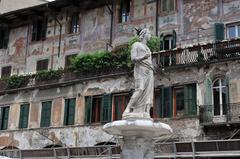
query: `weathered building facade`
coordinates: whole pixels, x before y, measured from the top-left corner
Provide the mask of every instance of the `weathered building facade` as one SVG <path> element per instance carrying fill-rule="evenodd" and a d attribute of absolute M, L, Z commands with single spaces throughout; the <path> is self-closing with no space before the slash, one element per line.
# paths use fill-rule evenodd
<path fill-rule="evenodd" d="M 71 57 L 100 50 L 112 50 L 125 44 L 135 35 L 135 27 L 148 27 L 154 35 L 161 37 L 161 51 L 153 53 L 153 60 L 158 71 L 155 74 L 155 103 L 152 113 L 153 119 L 166 122 L 173 128 L 174 134 L 166 140 L 183 141 L 196 141 L 210 139 L 219 139 L 238 138 L 239 120 L 240 80 L 239 69 L 240 39 L 240 0 L 140 0 L 90 1 L 70 1 L 60 0 L 50 3 L 10 12 L 0 15 L 0 65 L 2 78 L 12 75 L 23 75 L 36 73 L 37 70 L 67 68 Z M 21 149 L 38 149 L 51 146 L 73 147 L 86 146 L 92 146 L 103 143 L 110 142 L 117 143 L 116 139 L 100 130 L 104 122 L 121 119 L 121 115 L 133 89 L 132 72 L 119 70 L 102 74 L 87 74 L 83 76 L 68 77 L 67 72 L 57 81 L 48 81 L 44 83 L 39 83 L 35 80 L 31 80 L 23 87 L 16 89 L 8 89 L 2 86 L 0 100 L 1 111 L 0 120 L 0 144 L 1 148 L 13 147 Z M 108 117 L 101 117 L 105 108 L 108 113 Z"/>

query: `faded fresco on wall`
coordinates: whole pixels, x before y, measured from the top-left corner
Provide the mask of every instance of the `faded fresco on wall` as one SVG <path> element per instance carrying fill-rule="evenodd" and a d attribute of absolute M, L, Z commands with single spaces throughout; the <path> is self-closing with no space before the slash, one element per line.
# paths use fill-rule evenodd
<path fill-rule="evenodd" d="M 104 39 L 109 39 L 110 33 L 110 13 L 106 7 L 102 8 L 100 8 L 92 10 L 84 15 L 83 14 L 84 24 L 82 24 L 83 29 L 84 27 L 83 40 L 84 42 L 83 51 L 89 51 L 101 49 L 105 49 L 107 41 Z"/>
<path fill-rule="evenodd" d="M 27 39 L 27 33 L 28 27 L 26 26 L 27 27 L 23 27 L 12 29 L 10 33 L 9 42 L 9 55 L 10 61 L 16 63 L 21 64 L 25 62 L 26 51 Z"/>
<path fill-rule="evenodd" d="M 219 15 L 218 14 L 218 1 L 214 0 L 205 1 L 205 0 L 203 1 L 197 1 L 191 2 L 193 1 L 186 1 L 188 2 L 184 4 L 184 29 L 185 33 L 195 31 L 199 28 L 207 29 L 211 27 L 211 25 L 214 21 L 215 16 Z"/>

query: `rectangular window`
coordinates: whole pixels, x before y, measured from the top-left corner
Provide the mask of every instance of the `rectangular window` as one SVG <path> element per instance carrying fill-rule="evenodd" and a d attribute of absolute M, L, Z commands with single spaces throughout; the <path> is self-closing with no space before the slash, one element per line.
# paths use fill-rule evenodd
<path fill-rule="evenodd" d="M 32 28 L 32 41 L 36 41 L 43 40 L 45 37 L 46 39 L 47 26 L 48 18 L 46 17 L 43 18 L 45 19 L 40 19 L 34 22 Z"/>
<path fill-rule="evenodd" d="M 48 102 L 42 102 L 42 106 L 41 117 L 41 121 L 40 126 L 43 127 L 48 127 L 50 126 L 51 118 L 51 112 L 52 102 L 50 101 L 46 101 Z"/>
<path fill-rule="evenodd" d="M 0 27 L 0 49 L 7 49 L 9 40 L 9 30 L 7 29 L 1 29 Z"/>
<path fill-rule="evenodd" d="M 93 97 L 92 106 L 92 112 L 90 113 L 92 113 L 91 117 L 92 115 L 91 119 L 91 123 L 99 123 L 100 121 L 101 103 L 102 105 L 102 97 Z"/>
<path fill-rule="evenodd" d="M 65 69 L 69 69 L 69 67 L 71 64 L 72 59 L 73 59 L 78 55 L 76 54 L 71 54 L 73 55 L 69 55 L 65 56 Z"/>
<path fill-rule="evenodd" d="M 128 22 L 129 21 L 130 11 L 130 0 L 121 0 L 120 4 L 119 17 L 119 21 L 120 23 L 124 22 Z"/>
<path fill-rule="evenodd" d="M 229 39 L 234 38 L 240 37 L 240 23 L 235 23 L 237 24 L 233 24 L 227 25 L 227 35 Z"/>
<path fill-rule="evenodd" d="M 64 119 L 64 125 L 73 125 L 75 120 L 75 112 L 76 98 L 72 98 L 70 99 L 65 99 L 65 104 Z"/>
<path fill-rule="evenodd" d="M 12 67 L 10 66 L 5 66 L 7 67 L 2 67 L 1 74 L 1 78 L 10 77 L 11 75 L 11 71 Z"/>
<path fill-rule="evenodd" d="M 28 128 L 28 123 L 29 113 L 29 109 L 30 105 L 28 104 L 22 104 L 20 108 L 20 117 L 19 124 L 19 128 Z"/>
<path fill-rule="evenodd" d="M 37 61 L 36 71 L 48 70 L 48 59 L 43 59 L 45 60 L 41 60 Z"/>
<path fill-rule="evenodd" d="M 113 96 L 113 120 L 120 120 L 122 119 L 122 115 L 129 101 L 130 97 L 129 93 L 126 94 L 116 95 Z"/>
<path fill-rule="evenodd" d="M 183 116 L 184 114 L 184 87 L 176 87 L 178 88 L 174 88 L 173 95 L 173 99 L 174 101 L 173 100 L 174 110 L 174 116 Z"/>
<path fill-rule="evenodd" d="M 9 112 L 9 106 L 5 107 L 1 107 L 0 112 L 1 110 L 0 115 L 0 130 L 6 130 L 8 128 L 8 124 Z"/>
<path fill-rule="evenodd" d="M 112 101 L 111 94 L 107 94 L 102 96 L 97 96 L 93 97 L 89 96 L 85 98 L 85 122 L 86 124 L 95 123 L 100 123 L 98 122 L 105 123 L 111 121 L 112 113 Z"/>
<path fill-rule="evenodd" d="M 173 116 L 176 117 L 186 116 L 190 115 L 194 115 L 197 113 L 197 109 L 196 98 L 197 100 L 196 93 L 196 84 L 189 84 L 184 86 L 176 87 L 164 87 L 157 91 L 155 91 L 154 106 L 153 111 L 154 109 L 153 116 L 155 117 L 168 118 Z"/>
<path fill-rule="evenodd" d="M 161 8 L 161 12 L 171 12 L 176 10 L 176 0 L 161 0 L 161 4 L 160 2 Z"/>
<path fill-rule="evenodd" d="M 79 19 L 79 15 L 78 14 L 80 13 L 76 13 L 72 15 L 71 18 L 70 33 L 78 33 L 80 30 Z"/>

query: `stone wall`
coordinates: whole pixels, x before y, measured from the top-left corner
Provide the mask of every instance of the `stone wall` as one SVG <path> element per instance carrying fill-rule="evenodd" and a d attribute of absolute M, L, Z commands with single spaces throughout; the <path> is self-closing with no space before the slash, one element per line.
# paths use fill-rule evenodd
<path fill-rule="evenodd" d="M 130 91 L 133 87 L 133 78 L 125 75 L 117 78 L 107 78 L 82 82 L 66 86 L 41 89 L 36 88 L 17 92 L 0 96 L 0 106 L 10 105 L 10 116 L 8 126 L 8 130 L 0 131 L 0 146 L 4 147 L 9 146 L 14 146 L 22 149 L 37 148 L 42 148 L 49 145 L 58 144 L 65 146 L 93 146 L 97 143 L 109 141 L 112 137 L 104 133 L 101 129 L 101 124 L 89 126 L 84 125 L 85 96 L 100 95 L 107 93 L 117 93 L 126 91 Z M 80 28 L 80 33 L 68 34 L 71 12 L 76 11 L 76 8 L 63 8 L 58 17 L 63 26 L 60 55 L 58 55 L 59 26 L 55 21 L 53 16 L 49 15 L 47 37 L 44 41 L 31 42 L 31 24 L 11 29 L 10 33 L 9 48 L 0 50 L 0 67 L 12 65 L 13 74 L 18 74 L 31 73 L 36 71 L 36 64 L 37 60 L 49 58 L 49 68 L 55 69 L 64 66 L 66 55 L 87 53 L 99 50 L 105 50 L 110 37 L 110 15 L 106 6 L 100 8 L 79 12 Z M 177 33 L 177 43 L 178 47 L 184 47 L 190 44 L 194 44 L 214 41 L 214 34 L 213 25 L 217 22 L 222 22 L 225 24 L 238 21 L 240 13 L 239 5 L 237 0 L 200 0 L 202 1 L 178 0 L 176 11 L 168 14 L 159 13 L 158 22 L 158 36 L 162 33 L 168 34 L 175 30 Z M 240 102 L 240 89 L 239 62 L 228 61 L 220 63 L 205 65 L 198 67 L 190 67 L 173 70 L 162 70 L 162 72 L 155 75 L 155 87 L 166 86 L 183 86 L 184 84 L 197 83 L 197 105 L 203 105 L 205 90 L 204 81 L 207 75 L 213 80 L 220 75 L 229 77 L 229 81 L 230 103 L 236 103 Z M 132 0 L 131 6 L 130 21 L 125 23 L 117 23 L 118 16 L 114 14 L 113 41 L 113 46 L 121 45 L 127 42 L 135 33 L 135 27 L 149 27 L 153 35 L 156 30 L 156 1 Z M 169 137 L 169 139 L 176 138 L 181 141 L 201 139 L 204 134 L 199 123 L 198 115 L 190 118 L 160 119 L 170 125 L 174 131 L 174 137 Z M 76 97 L 77 101 L 75 115 L 75 126 L 63 126 L 64 99 Z M 51 127 L 42 129 L 40 128 L 40 121 L 41 101 L 53 100 Z M 19 130 L 18 126 L 20 110 L 20 104 L 27 102 L 31 104 L 29 123 L 29 128 L 24 130 Z M 119 10 L 119 4 L 115 9 Z"/>

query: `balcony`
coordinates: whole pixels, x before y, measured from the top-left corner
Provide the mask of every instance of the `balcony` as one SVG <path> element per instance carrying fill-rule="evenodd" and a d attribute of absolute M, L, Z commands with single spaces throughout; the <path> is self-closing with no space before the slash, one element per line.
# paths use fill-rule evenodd
<path fill-rule="evenodd" d="M 176 68 L 190 66 L 196 65 L 196 66 L 208 63 L 214 63 L 229 60 L 239 59 L 240 57 L 240 39 L 232 39 L 234 40 L 224 41 L 216 43 L 192 46 L 192 47 L 183 48 L 179 48 L 171 50 L 163 51 L 156 53 L 152 56 L 156 58 L 156 63 L 162 68 Z"/>
<path fill-rule="evenodd" d="M 86 72 L 73 72 L 69 70 L 52 70 L 48 71 L 39 77 L 39 75 L 37 74 L 28 75 L 16 76 L 12 76 L 9 78 L 4 79 L 0 79 L 0 95 L 6 94 L 7 93 L 16 92 L 20 90 L 39 88 L 43 89 L 47 88 L 70 85 L 76 83 L 93 80 L 105 78 L 112 78 L 121 76 L 130 75 L 132 74 L 132 70 L 128 68 L 108 68 L 110 69 L 105 69 L 100 71 Z"/>
<path fill-rule="evenodd" d="M 218 125 L 225 124 L 223 125 L 230 124 L 240 124 L 240 113 L 239 115 L 240 109 L 240 103 L 232 103 L 222 106 L 223 110 L 223 115 L 214 115 L 213 111 L 214 107 L 213 105 L 203 105 L 199 107 L 199 120 L 200 124 L 204 126 Z"/>

